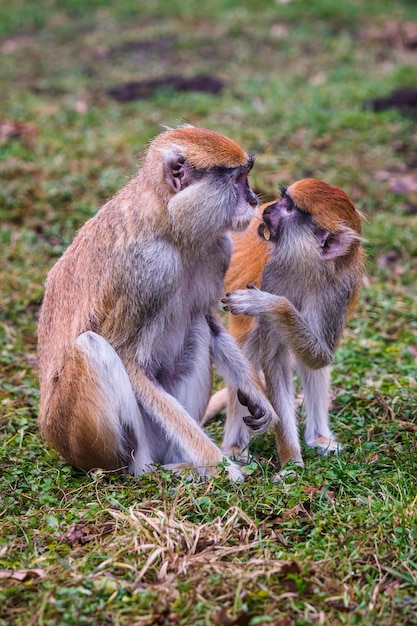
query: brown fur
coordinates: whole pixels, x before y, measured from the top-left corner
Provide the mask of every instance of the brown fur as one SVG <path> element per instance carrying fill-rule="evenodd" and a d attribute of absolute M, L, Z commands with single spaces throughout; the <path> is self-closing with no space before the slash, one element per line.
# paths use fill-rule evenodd
<path fill-rule="evenodd" d="M 123 466 L 136 475 L 158 463 L 181 467 L 185 463 L 210 473 L 223 458 L 222 452 L 205 434 L 198 424 L 206 408 L 211 388 L 211 355 L 223 373 L 246 391 L 260 416 L 259 423 L 270 422 L 274 413 L 251 366 L 240 353 L 235 342 L 217 322 L 215 309 L 221 296 L 224 275 L 230 261 L 231 246 L 229 230 L 246 228 L 258 202 L 246 180 L 253 161 L 235 142 L 212 131 L 187 126 L 162 133 L 150 144 L 139 172 L 83 226 L 70 246 L 48 274 L 39 325 L 39 369 L 41 396 L 39 421 L 43 434 L 68 462 L 87 470 L 96 467 L 114 470 Z M 238 467 L 230 462 L 227 469 L 231 478 L 240 480 L 242 475 Z M 235 374 L 234 364 L 243 358 L 243 367 Z"/>
<path fill-rule="evenodd" d="M 184 128 L 168 131 L 158 136 L 154 142 L 154 146 L 163 145 L 168 135 L 172 142 L 178 141 L 180 144 L 187 147 L 187 157 L 190 163 L 199 169 L 206 170 L 215 167 L 226 167 L 231 168 L 246 164 L 248 156 L 239 145 L 230 139 L 210 130 L 205 130 L 203 135 L 200 129 L 192 127 L 184 127 Z"/>
<path fill-rule="evenodd" d="M 315 179 L 305 179 L 291 185 L 280 200 L 262 206 L 246 232 L 233 234 L 234 250 L 231 264 L 225 278 L 226 297 L 222 300 L 229 312 L 229 328 L 254 366 L 264 373 L 267 394 L 279 417 L 274 426 L 281 466 L 291 460 L 303 464 L 298 440 L 292 394 L 291 359 L 295 358 L 304 383 L 307 418 L 306 437 L 309 445 L 325 449 L 335 449 L 339 446 L 328 428 L 329 367 L 347 319 L 354 307 L 361 279 L 363 259 L 360 216 L 348 196 L 340 189 Z M 237 401 L 236 390 L 229 385 L 229 402 L 223 449 L 228 454 L 240 454 L 249 441 L 240 423 L 245 411 Z M 271 236 L 269 242 L 261 237 L 266 230 Z M 219 410 L 219 400 L 212 404 Z M 250 282 L 254 286 L 250 289 L 245 289 Z M 244 419 L 251 426 L 251 418 Z M 207 417 L 212 414 L 209 406 Z"/>

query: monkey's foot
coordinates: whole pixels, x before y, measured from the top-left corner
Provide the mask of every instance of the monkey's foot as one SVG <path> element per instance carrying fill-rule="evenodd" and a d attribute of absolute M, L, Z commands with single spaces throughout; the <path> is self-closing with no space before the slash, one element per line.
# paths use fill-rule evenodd
<path fill-rule="evenodd" d="M 233 462 L 226 458 L 227 464 L 225 467 L 225 470 L 228 475 L 229 479 L 233 481 L 234 482 L 244 482 L 245 478 L 244 474 L 241 468 L 234 462 Z"/>
<path fill-rule="evenodd" d="M 252 459 L 247 446 L 243 447 L 236 445 L 232 445 L 226 449 L 222 448 L 222 450 L 226 456 L 241 464 L 247 464 L 251 463 Z"/>
<path fill-rule="evenodd" d="M 224 462 L 215 467 L 194 467 L 190 464 L 183 463 L 175 464 L 166 464 L 161 467 L 169 471 L 182 478 L 187 482 L 196 482 L 205 481 L 209 476 L 218 475 L 220 474 L 219 467 L 224 467 L 229 479 L 235 482 L 243 482 L 245 478 L 244 474 L 238 465 L 229 459 L 225 457 Z"/>
<path fill-rule="evenodd" d="M 202 468 L 195 468 L 190 464 L 182 463 L 174 464 L 166 464 L 162 466 L 165 470 L 171 471 L 175 476 L 180 478 L 186 482 L 198 482 L 205 481 L 207 476 L 205 472 L 200 469 Z"/>
<path fill-rule="evenodd" d="M 332 437 L 329 438 L 325 436 L 317 436 L 314 440 L 307 442 L 308 446 L 316 449 L 317 453 L 321 456 L 325 455 L 329 453 L 333 453 L 338 454 L 343 449 L 343 445 L 336 440 Z"/>
<path fill-rule="evenodd" d="M 273 478 L 273 482 L 277 484 L 283 482 L 292 482 L 297 479 L 300 474 L 300 470 L 303 470 L 305 464 L 301 461 L 294 461 L 290 463 L 294 467 L 285 467 L 278 472 Z"/>

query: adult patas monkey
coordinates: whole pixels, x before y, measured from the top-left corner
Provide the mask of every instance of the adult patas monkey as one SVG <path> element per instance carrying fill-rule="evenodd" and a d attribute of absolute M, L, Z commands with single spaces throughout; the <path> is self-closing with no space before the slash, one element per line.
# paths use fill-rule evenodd
<path fill-rule="evenodd" d="M 186 126 L 162 133 L 151 142 L 140 170 L 126 186 L 83 226 L 71 245 L 49 273 L 39 322 L 40 424 L 44 436 L 71 464 L 87 470 L 98 467 L 111 470 L 124 466 L 136 476 L 157 462 L 175 468 L 180 464 L 191 465 L 203 473 L 211 473 L 224 458 L 221 451 L 205 434 L 198 423 L 204 414 L 211 390 L 211 357 L 224 377 L 247 397 L 254 425 L 267 425 L 274 413 L 251 366 L 242 356 L 232 337 L 223 329 L 214 312 L 222 293 L 224 275 L 230 262 L 232 247 L 229 231 L 247 228 L 259 202 L 246 180 L 254 161 L 233 141 L 212 131 Z M 239 467 L 229 461 L 225 467 L 231 479 L 243 479 Z"/>
<path fill-rule="evenodd" d="M 282 190 L 282 199 L 263 206 L 247 231 L 233 236 L 235 249 L 225 282 L 228 293 L 223 300 L 226 310 L 232 313 L 229 317 L 231 331 L 254 366 L 264 374 L 267 394 L 279 417 L 273 424 L 281 467 L 291 460 L 303 465 L 295 414 L 292 367 L 294 359 L 302 380 L 306 418 L 305 440 L 308 445 L 325 451 L 337 449 L 338 444 L 330 430 L 328 420 L 330 365 L 348 316 L 354 306 L 361 279 L 363 263 L 363 251 L 361 245 L 361 218 L 347 195 L 340 189 L 315 179 L 304 179 Z M 244 411 L 241 402 L 244 398 L 233 385 L 228 384 L 229 401 L 222 449 L 228 456 L 240 455 L 247 446 L 249 434 L 242 421 Z M 214 396 L 206 418 L 222 408 L 224 398 L 221 391 L 219 397 Z"/>

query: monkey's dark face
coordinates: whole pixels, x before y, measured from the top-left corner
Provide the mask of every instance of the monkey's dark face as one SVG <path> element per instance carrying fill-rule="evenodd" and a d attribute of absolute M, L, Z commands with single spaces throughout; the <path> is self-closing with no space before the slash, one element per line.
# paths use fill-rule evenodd
<path fill-rule="evenodd" d="M 278 201 L 267 206 L 264 210 L 262 216 L 262 221 L 258 228 L 258 233 L 260 237 L 268 241 L 270 240 L 275 243 L 279 242 L 288 231 L 301 233 L 308 229 L 312 230 L 313 226 L 311 215 L 299 209 L 284 189 L 282 198 Z"/>
<path fill-rule="evenodd" d="M 351 256 L 352 245 L 358 246 L 360 238 L 357 231 L 344 224 L 338 224 L 336 219 L 336 228 L 330 230 L 318 225 L 316 221 L 320 205 L 310 201 L 312 208 L 312 213 L 308 212 L 299 208 L 286 189 L 282 189 L 282 199 L 266 206 L 262 215 L 262 221 L 258 228 L 258 233 L 260 237 L 275 244 L 275 250 L 274 257 L 282 262 L 296 262 L 307 267 L 312 266 L 316 260 L 321 262 L 338 261 L 342 258 Z"/>

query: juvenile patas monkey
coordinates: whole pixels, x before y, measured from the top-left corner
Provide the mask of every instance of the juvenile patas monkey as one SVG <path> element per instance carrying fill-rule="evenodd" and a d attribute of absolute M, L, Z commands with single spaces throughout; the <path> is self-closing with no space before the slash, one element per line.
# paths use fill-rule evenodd
<path fill-rule="evenodd" d="M 303 387 L 306 418 L 305 438 L 308 445 L 325 451 L 337 449 L 338 444 L 330 430 L 328 417 L 330 365 L 349 314 L 354 306 L 361 279 L 363 263 L 363 251 L 361 245 L 361 218 L 347 195 L 340 189 L 315 179 L 304 179 L 282 190 L 282 199 L 260 207 L 258 214 L 246 232 L 234 235 L 234 252 L 225 282 L 227 294 L 223 301 L 226 310 L 233 314 L 229 316 L 230 329 L 254 367 L 264 374 L 267 395 L 280 418 L 273 422 L 281 467 L 291 460 L 303 465 L 295 414 L 292 365 L 294 360 L 300 374 Z M 226 455 L 239 456 L 248 444 L 248 431 L 242 422 L 244 394 L 228 383 L 228 408 L 222 449 Z M 208 418 L 222 407 L 225 395 L 221 393 L 213 398 L 206 417 Z M 266 424 L 257 431 L 266 430 Z"/>
<path fill-rule="evenodd" d="M 242 389 L 255 426 L 267 426 L 275 414 L 251 365 L 245 360 L 236 343 L 219 322 L 215 311 L 222 294 L 224 276 L 230 262 L 232 246 L 229 230 L 246 229 L 259 202 L 247 182 L 254 161 L 235 142 L 212 131 L 187 126 L 162 133 L 151 142 L 140 170 L 125 187 L 82 227 L 73 242 L 49 273 L 39 322 L 40 426 L 45 437 L 69 463 L 84 469 L 101 468 L 112 470 L 125 466 L 129 472 L 137 475 L 158 463 L 174 468 L 182 464 L 193 466 L 203 473 L 211 473 L 225 456 L 198 425 L 206 409 L 211 389 L 211 359 L 231 386 Z M 242 473 L 236 464 L 226 461 L 226 469 L 232 479 L 242 480 Z"/>

